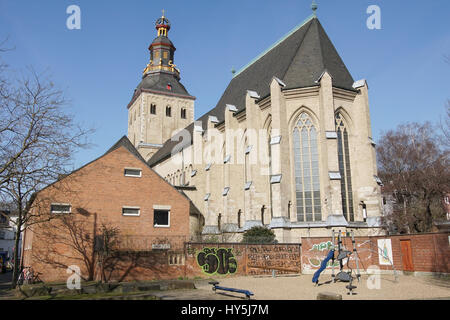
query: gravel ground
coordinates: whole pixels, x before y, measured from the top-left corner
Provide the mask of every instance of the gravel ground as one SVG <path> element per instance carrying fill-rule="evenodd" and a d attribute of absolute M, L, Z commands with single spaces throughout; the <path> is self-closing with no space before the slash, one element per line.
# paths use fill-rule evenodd
<path fill-rule="evenodd" d="M 330 282 L 332 276 L 328 275 L 324 275 L 320 277 L 321 284 L 315 287 L 311 280 L 313 275 L 301 275 L 299 276 L 279 276 L 275 278 L 270 277 L 234 277 L 217 279 L 221 286 L 250 290 L 255 294 L 251 299 L 260 300 L 315 300 L 319 292 L 327 292 L 341 294 L 344 300 L 398 300 L 421 299 L 450 299 L 450 278 L 436 278 L 421 276 L 408 276 L 402 275 L 398 277 L 398 282 L 396 283 L 393 275 L 380 275 L 380 289 L 369 289 L 368 284 L 368 275 L 362 275 L 360 283 L 356 281 L 352 283 L 358 287 L 354 291 L 356 295 L 347 295 L 348 290 L 345 288 L 348 283 L 339 282 L 335 283 Z M 211 286 L 205 281 L 200 281 L 196 283 L 197 290 L 190 290 L 189 297 L 176 297 L 179 299 L 196 299 L 196 294 L 203 299 L 207 299 L 208 295 L 213 299 L 233 299 L 240 298 L 244 295 L 231 293 L 227 296 L 220 294 L 216 294 L 212 293 Z"/>

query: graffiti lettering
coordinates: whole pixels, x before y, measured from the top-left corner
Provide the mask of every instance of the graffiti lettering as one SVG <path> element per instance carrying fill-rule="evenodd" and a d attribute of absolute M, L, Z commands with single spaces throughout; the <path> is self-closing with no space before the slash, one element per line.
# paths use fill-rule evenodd
<path fill-rule="evenodd" d="M 329 242 L 322 242 L 318 244 L 314 244 L 310 251 L 320 251 L 329 250 L 331 249 L 333 245 L 331 241 L 327 241 Z"/>
<path fill-rule="evenodd" d="M 202 248 L 204 249 L 197 254 L 197 262 L 204 272 L 210 275 L 215 274 L 225 275 L 228 274 L 234 274 L 237 270 L 237 262 L 235 257 L 232 252 L 232 248 L 224 249 L 226 248 Z"/>

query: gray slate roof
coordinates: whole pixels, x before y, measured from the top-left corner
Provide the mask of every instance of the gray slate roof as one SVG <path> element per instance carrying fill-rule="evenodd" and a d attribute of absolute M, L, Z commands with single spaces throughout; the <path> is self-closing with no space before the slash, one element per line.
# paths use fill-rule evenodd
<path fill-rule="evenodd" d="M 283 90 L 296 88 L 318 86 L 317 81 L 325 70 L 332 76 L 334 86 L 353 91 L 353 79 L 316 16 L 312 16 L 303 23 L 295 28 L 279 41 L 236 74 L 231 81 L 215 107 L 197 120 L 201 122 L 205 131 L 209 115 L 216 116 L 220 122 L 224 121 L 224 113 L 226 104 L 236 105 L 238 112 L 245 109 L 245 99 L 247 90 L 256 91 L 262 98 L 270 95 L 270 82 L 274 76 L 282 80 L 287 85 Z M 152 166 L 169 157 L 172 150 L 179 142 L 169 140 L 164 143 L 163 147 L 154 154 L 148 163 Z M 190 124 L 186 129 L 192 136 L 194 124 Z"/>
<path fill-rule="evenodd" d="M 181 83 L 176 79 L 174 75 L 167 73 L 162 72 L 158 72 L 153 74 L 147 75 L 141 82 L 135 90 L 140 90 L 140 89 L 156 91 L 168 94 L 175 94 L 179 95 L 192 97 Z M 167 90 L 167 84 L 171 84 L 173 90 Z"/>

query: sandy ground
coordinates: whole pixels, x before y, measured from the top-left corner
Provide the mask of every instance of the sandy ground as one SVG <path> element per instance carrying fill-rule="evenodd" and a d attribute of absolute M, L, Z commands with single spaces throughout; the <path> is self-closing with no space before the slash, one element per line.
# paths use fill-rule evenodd
<path fill-rule="evenodd" d="M 342 295 L 343 300 L 397 300 L 420 299 L 450 299 L 450 279 L 401 275 L 396 283 L 393 275 L 380 275 L 379 289 L 369 289 L 368 284 L 368 275 L 363 275 L 360 282 L 355 281 L 353 284 L 358 287 L 354 291 L 356 295 L 347 295 L 348 290 L 345 288 L 348 283 L 337 282 L 337 283 L 330 282 L 332 276 L 328 275 L 321 276 L 321 284 L 315 287 L 311 280 L 313 275 L 301 275 L 299 276 L 277 276 L 275 279 L 270 276 L 266 277 L 238 277 L 217 279 L 221 286 L 237 288 L 249 290 L 256 294 L 251 299 L 260 300 L 315 300 L 318 293 L 323 292 L 337 293 Z M 184 293 L 178 292 L 178 299 L 231 299 L 242 298 L 243 294 L 237 294 L 231 293 L 227 295 L 217 294 L 212 293 L 211 286 L 207 281 L 200 281 L 196 283 L 197 290 L 189 290 Z"/>

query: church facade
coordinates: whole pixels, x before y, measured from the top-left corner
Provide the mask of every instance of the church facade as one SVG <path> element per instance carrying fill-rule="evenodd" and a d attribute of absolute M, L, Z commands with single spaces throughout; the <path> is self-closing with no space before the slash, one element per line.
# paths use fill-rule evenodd
<path fill-rule="evenodd" d="M 198 219 L 200 236 L 206 239 L 214 237 L 224 241 L 239 241 L 243 232 L 254 226 L 266 226 L 274 231 L 279 242 L 298 242 L 301 236 L 330 236 L 331 230 L 354 231 L 356 235 L 372 235 L 381 233 L 381 182 L 377 176 L 375 147 L 372 137 L 367 84 L 365 80 L 354 81 L 315 14 L 313 14 L 242 69 L 236 72 L 216 106 L 194 122 L 194 98 L 180 82 L 180 72 L 174 64 L 175 47 L 169 39 L 170 21 L 163 16 L 156 21 L 157 36 L 150 46 L 150 60 L 128 106 L 128 138 L 156 172 L 187 195 L 204 217 Z"/>

